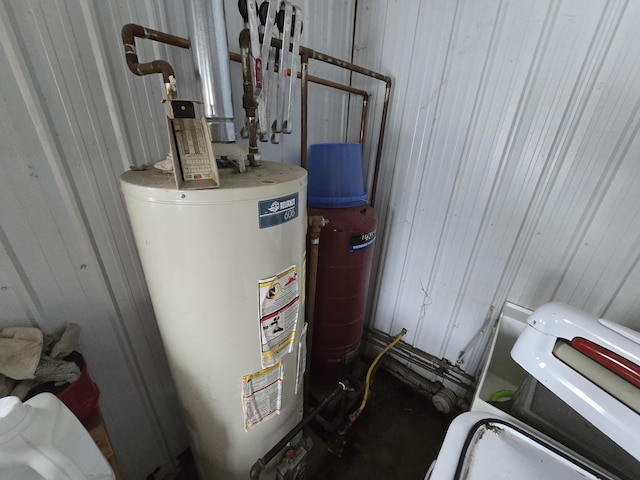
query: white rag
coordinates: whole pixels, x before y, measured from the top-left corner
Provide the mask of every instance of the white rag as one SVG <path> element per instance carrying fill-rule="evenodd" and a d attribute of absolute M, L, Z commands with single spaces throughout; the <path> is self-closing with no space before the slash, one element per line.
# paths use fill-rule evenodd
<path fill-rule="evenodd" d="M 54 359 L 62 359 L 74 351 L 78 343 L 80 328 L 77 324 L 69 323 L 57 342 L 52 346 L 51 350 L 47 355 Z M 44 353 L 47 353 L 46 349 Z"/>
<path fill-rule="evenodd" d="M 43 334 L 40 329 L 31 327 L 6 327 L 0 333 L 0 373 L 15 380 L 19 380 L 32 379 L 40 358 L 43 346 Z"/>

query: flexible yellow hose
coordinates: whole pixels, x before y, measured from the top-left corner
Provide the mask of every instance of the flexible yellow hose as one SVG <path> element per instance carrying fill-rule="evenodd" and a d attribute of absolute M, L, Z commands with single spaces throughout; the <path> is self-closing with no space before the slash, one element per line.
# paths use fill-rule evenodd
<path fill-rule="evenodd" d="M 358 410 L 358 414 L 362 412 L 366 405 L 368 399 L 370 388 L 370 381 L 371 375 L 376 365 L 381 358 L 394 346 L 398 343 L 407 332 L 407 331 L 404 327 L 400 334 L 379 353 L 374 360 L 370 366 L 367 372 L 366 376 L 365 389 L 363 399 Z"/>

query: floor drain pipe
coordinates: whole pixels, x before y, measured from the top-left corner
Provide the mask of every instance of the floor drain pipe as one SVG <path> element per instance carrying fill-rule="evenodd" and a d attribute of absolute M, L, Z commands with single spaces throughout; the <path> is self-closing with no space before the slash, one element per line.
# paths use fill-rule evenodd
<path fill-rule="evenodd" d="M 250 471 L 250 480 L 258 480 L 261 472 L 265 469 L 266 465 L 301 431 L 307 424 L 317 416 L 317 414 L 339 394 L 348 390 L 350 386 L 348 381 L 344 380 L 339 382 L 337 387 L 313 410 L 304 418 L 284 437 L 262 457 L 255 462 Z"/>

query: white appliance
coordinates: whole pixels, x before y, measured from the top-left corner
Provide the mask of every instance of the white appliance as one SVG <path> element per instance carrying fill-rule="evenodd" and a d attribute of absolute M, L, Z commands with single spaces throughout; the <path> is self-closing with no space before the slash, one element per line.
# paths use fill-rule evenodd
<path fill-rule="evenodd" d="M 452 423 L 437 458 L 427 474 L 427 479 L 485 479 L 508 478 L 529 479 L 640 478 L 640 447 L 637 434 L 640 430 L 640 335 L 634 331 L 561 303 L 549 303 L 530 314 L 518 306 L 507 305 L 501 316 L 491 348 L 491 354 L 480 380 L 471 411 L 458 416 Z M 489 401 L 493 392 L 515 390 L 520 384 L 515 403 L 507 408 L 498 403 Z M 509 351 L 519 366 L 508 356 Z"/>
<path fill-rule="evenodd" d="M 177 190 L 171 177 L 154 169 L 126 172 L 121 177 L 122 189 L 171 372 L 177 389 L 200 479 L 247 479 L 252 465 L 293 428 L 302 416 L 302 390 L 304 363 L 304 288 L 306 217 L 306 171 L 300 167 L 265 161 L 262 166 L 241 174 L 230 169 L 220 169 L 220 188 L 204 190 Z M 275 478 L 275 470 L 271 464 L 260 478 Z"/>
<path fill-rule="evenodd" d="M 87 431 L 71 411 L 55 396 L 49 393 L 42 393 L 23 403 L 19 398 L 10 396 L 0 399 L 0 479 L 38 480 L 113 480 L 115 476 L 110 466 Z"/>

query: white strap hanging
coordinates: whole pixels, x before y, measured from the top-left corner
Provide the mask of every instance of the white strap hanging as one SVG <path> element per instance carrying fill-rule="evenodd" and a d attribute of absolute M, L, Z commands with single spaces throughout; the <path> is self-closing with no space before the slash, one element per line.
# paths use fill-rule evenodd
<path fill-rule="evenodd" d="M 269 98 L 271 79 L 273 73 L 275 57 L 274 53 L 275 49 L 271 47 L 271 43 L 277 10 L 277 0 L 269 0 L 265 23 L 264 25 L 263 40 L 261 52 L 262 62 L 262 73 L 261 71 L 262 85 L 258 97 L 258 131 L 261 141 L 268 141 L 268 136 L 267 103 L 274 100 Z"/>
<path fill-rule="evenodd" d="M 293 85 L 296 83 L 299 63 L 299 49 L 302 26 L 302 14 L 299 7 L 294 6 L 295 23 L 293 27 L 292 36 L 292 50 L 290 60 L 290 67 L 285 74 L 288 74 L 288 91 L 285 99 L 284 116 L 282 122 L 282 129 L 283 133 L 290 134 L 293 129 L 293 123 L 291 117 L 292 107 L 294 103 Z"/>
<path fill-rule="evenodd" d="M 250 38 L 250 53 L 254 60 L 251 69 L 252 81 L 254 88 L 254 97 L 257 98 L 262 88 L 262 63 L 261 48 L 259 38 L 259 24 L 256 4 L 254 0 L 247 0 L 247 10 Z"/>
<path fill-rule="evenodd" d="M 271 139 L 272 143 L 279 143 L 279 135 L 282 131 L 282 126 L 285 113 L 285 104 L 288 100 L 288 85 L 291 80 L 287 73 L 286 66 L 290 64 L 290 59 L 291 53 L 289 50 L 293 12 L 293 8 L 290 2 L 284 1 L 280 6 L 284 5 L 284 19 L 282 33 L 282 46 L 280 58 L 280 66 L 278 74 L 277 93 L 277 117 L 273 124 L 272 135 Z"/>

